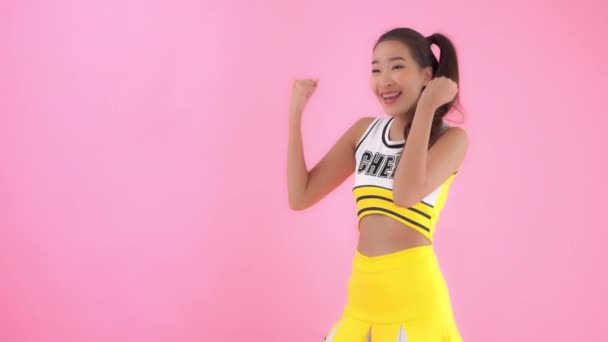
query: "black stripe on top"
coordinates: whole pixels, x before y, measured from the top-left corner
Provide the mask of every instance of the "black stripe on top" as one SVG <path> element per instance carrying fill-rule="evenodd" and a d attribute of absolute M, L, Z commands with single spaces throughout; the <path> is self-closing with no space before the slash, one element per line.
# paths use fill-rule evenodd
<path fill-rule="evenodd" d="M 359 215 L 367 211 L 371 211 L 373 210 L 385 212 L 395 216 L 414 225 L 423 229 L 428 232 L 430 232 L 430 228 L 427 227 L 421 224 L 395 212 L 388 209 L 377 207 L 370 207 L 362 209 L 358 212 L 358 216 Z"/>
<path fill-rule="evenodd" d="M 382 139 L 383 143 L 386 147 L 393 148 L 403 148 L 405 144 L 403 141 L 403 143 L 399 143 L 393 144 L 388 141 L 389 132 L 388 129 L 391 123 L 394 119 L 394 117 L 391 117 L 384 126 L 382 134 Z"/>
<path fill-rule="evenodd" d="M 403 148 L 405 144 L 405 142 L 401 143 L 391 143 L 388 141 L 390 132 L 389 131 L 389 127 L 391 123 L 394 119 L 394 117 L 391 117 L 383 128 L 382 137 L 383 144 L 387 147 L 392 148 Z M 449 125 L 444 123 L 442 127 L 440 129 L 440 133 L 447 129 L 453 127 Z"/>
<path fill-rule="evenodd" d="M 355 189 L 367 187 L 385 189 L 385 190 L 394 191 L 390 188 L 374 185 L 361 185 L 353 187 L 353 192 Z M 426 202 L 423 200 L 420 201 L 420 202 L 431 208 L 434 208 L 434 205 L 431 204 Z"/>
<path fill-rule="evenodd" d="M 373 130 L 380 120 L 381 119 L 377 118 L 373 120 L 375 121 L 368 130 L 356 146 L 355 151 L 356 152 L 360 146 L 368 136 Z"/>
<path fill-rule="evenodd" d="M 365 196 L 358 197 L 355 202 L 359 202 L 360 200 L 369 199 L 379 199 L 384 200 L 391 203 L 394 203 L 391 199 L 386 197 L 375 195 L 363 195 Z M 431 216 L 413 207 L 409 207 L 408 210 L 415 212 L 427 218 L 427 219 L 431 219 Z"/>
<path fill-rule="evenodd" d="M 360 188 L 369 187 L 374 188 L 378 188 L 391 191 L 393 190 L 391 188 L 375 185 L 358 185 L 353 187 L 353 190 Z"/>

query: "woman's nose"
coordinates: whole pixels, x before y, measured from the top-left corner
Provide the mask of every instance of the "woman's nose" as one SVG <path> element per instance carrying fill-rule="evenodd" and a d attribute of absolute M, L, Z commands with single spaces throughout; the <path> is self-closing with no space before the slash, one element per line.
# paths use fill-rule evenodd
<path fill-rule="evenodd" d="M 388 76 L 386 73 L 381 76 L 380 83 L 382 87 L 387 87 L 393 84 L 393 81 L 389 74 Z"/>

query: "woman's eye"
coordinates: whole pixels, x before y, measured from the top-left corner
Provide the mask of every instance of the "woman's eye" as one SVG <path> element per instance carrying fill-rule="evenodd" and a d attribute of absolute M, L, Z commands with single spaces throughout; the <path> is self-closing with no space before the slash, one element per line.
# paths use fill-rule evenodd
<path fill-rule="evenodd" d="M 377 69 L 373 69 L 372 71 L 372 75 L 373 74 L 381 72 Z"/>
<path fill-rule="evenodd" d="M 401 65 L 397 65 L 392 68 L 394 69 L 401 69 L 404 67 Z"/>

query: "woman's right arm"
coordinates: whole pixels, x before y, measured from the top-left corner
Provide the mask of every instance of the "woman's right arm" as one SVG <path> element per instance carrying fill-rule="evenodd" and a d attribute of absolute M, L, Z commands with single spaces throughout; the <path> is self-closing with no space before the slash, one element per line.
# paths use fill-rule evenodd
<path fill-rule="evenodd" d="M 356 166 L 355 153 L 356 144 L 365 130 L 372 121 L 373 117 L 364 117 L 355 122 L 338 140 L 320 161 L 310 170 L 306 167 L 301 130 L 301 113 L 292 113 L 290 120 L 288 150 L 287 166 L 289 205 L 292 210 L 302 210 L 310 207 L 318 202 L 344 182 L 354 171 Z"/>
<path fill-rule="evenodd" d="M 290 111 L 288 145 L 287 168 L 288 194 L 289 205 L 292 210 L 303 210 L 315 204 L 327 195 L 347 179 L 354 171 L 356 165 L 355 154 L 356 145 L 361 136 L 373 119 L 372 117 L 364 117 L 353 124 L 339 139 L 320 161 L 309 171 L 305 161 L 301 125 L 302 114 L 308 100 L 317 86 L 317 81 L 311 80 L 298 80 L 294 82 L 293 96 Z"/>

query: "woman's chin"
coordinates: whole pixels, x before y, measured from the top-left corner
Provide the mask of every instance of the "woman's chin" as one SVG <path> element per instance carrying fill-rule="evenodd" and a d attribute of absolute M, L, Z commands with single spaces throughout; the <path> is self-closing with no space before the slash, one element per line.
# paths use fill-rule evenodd
<path fill-rule="evenodd" d="M 406 110 L 401 110 L 397 108 L 392 107 L 386 108 L 388 107 L 383 107 L 384 111 L 387 115 L 395 117 L 401 117 L 405 116 Z"/>
<path fill-rule="evenodd" d="M 385 105 L 387 104 L 381 102 L 380 104 L 381 104 L 383 110 L 387 115 L 392 116 L 398 117 L 401 116 L 405 116 L 405 112 L 406 114 L 409 106 L 403 104 Z"/>

